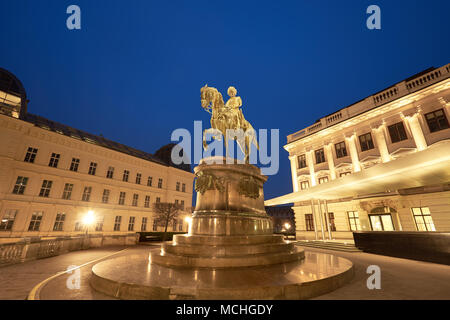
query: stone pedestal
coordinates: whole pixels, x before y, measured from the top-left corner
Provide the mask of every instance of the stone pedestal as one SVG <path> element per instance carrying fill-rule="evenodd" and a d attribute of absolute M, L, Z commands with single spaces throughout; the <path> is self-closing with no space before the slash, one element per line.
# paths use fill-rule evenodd
<path fill-rule="evenodd" d="M 160 254 L 152 256 L 152 261 L 157 264 L 167 266 L 217 268 L 259 266 L 296 261 L 304 258 L 304 251 L 285 241 L 281 235 L 273 235 L 271 218 L 267 215 L 264 206 L 263 184 L 268 178 L 260 174 L 260 169 L 252 165 L 237 163 L 232 160 L 227 163 L 225 158 L 216 158 L 203 159 L 200 164 L 194 169 L 197 176 L 196 184 L 197 198 L 197 203 L 190 226 L 188 235 L 175 235 L 173 242 L 163 245 Z"/>

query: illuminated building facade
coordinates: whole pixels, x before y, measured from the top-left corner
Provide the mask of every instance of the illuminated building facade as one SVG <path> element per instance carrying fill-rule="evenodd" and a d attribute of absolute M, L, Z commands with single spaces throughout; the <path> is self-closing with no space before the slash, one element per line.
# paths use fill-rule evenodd
<path fill-rule="evenodd" d="M 160 231 L 161 227 L 155 222 L 152 204 L 156 202 L 177 202 L 189 211 L 192 203 L 193 183 L 194 176 L 190 171 L 190 167 L 173 165 L 168 156 L 171 145 L 163 147 L 154 155 L 66 126 L 27 112 L 27 98 L 23 86 L 16 77 L 4 69 L 0 70 L 0 243 L 17 241 L 26 237 L 34 237 L 49 238 L 84 234 L 85 230 L 83 219 L 89 211 L 94 213 L 95 218 L 88 232 L 95 235 L 121 236 L 142 231 Z M 186 231 L 188 227 L 183 215 L 168 226 L 170 231 Z"/>
<path fill-rule="evenodd" d="M 450 63 L 440 68 L 431 68 L 395 84 L 384 90 L 320 119 L 310 126 L 288 136 L 285 148 L 288 152 L 291 165 L 293 193 L 264 202 L 267 206 L 294 202 L 297 239 L 352 239 L 352 231 L 450 231 Z"/>

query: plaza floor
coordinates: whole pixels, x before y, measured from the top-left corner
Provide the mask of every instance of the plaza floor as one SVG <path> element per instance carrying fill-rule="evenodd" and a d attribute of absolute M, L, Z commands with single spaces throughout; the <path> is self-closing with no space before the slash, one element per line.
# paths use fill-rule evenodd
<path fill-rule="evenodd" d="M 305 248 L 305 251 L 329 253 L 346 258 L 354 263 L 355 276 L 350 283 L 330 293 L 314 298 L 317 299 L 438 299 L 450 299 L 450 266 L 371 254 L 361 252 L 355 253 L 340 252 L 313 248 Z M 37 298 L 44 300 L 100 300 L 113 298 L 94 291 L 89 284 L 92 266 L 101 261 L 132 253 L 138 253 L 152 249 L 158 250 L 160 246 L 156 243 L 150 246 L 141 245 L 130 247 L 109 247 L 73 252 L 63 255 L 0 268 L 0 299 L 10 299 L 21 300 L 25 299 L 35 286 L 52 276 L 67 269 L 71 265 L 83 265 L 80 269 L 81 282 L 80 289 L 68 289 L 66 283 L 71 274 L 63 274 L 53 278 L 40 288 Z M 366 271 L 369 265 L 376 265 L 380 267 L 381 273 L 381 289 L 368 290 L 366 283 L 369 276 Z"/>

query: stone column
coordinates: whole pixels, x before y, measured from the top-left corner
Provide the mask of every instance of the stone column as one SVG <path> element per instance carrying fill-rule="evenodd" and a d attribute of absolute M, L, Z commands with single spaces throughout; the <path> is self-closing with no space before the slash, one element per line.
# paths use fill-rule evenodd
<path fill-rule="evenodd" d="M 325 235 L 324 226 L 323 215 L 322 211 L 321 204 L 320 200 L 318 200 L 318 207 L 320 222 L 322 236 L 322 240 L 325 240 Z"/>
<path fill-rule="evenodd" d="M 384 135 L 385 126 L 384 124 L 380 124 L 382 125 L 372 127 L 372 132 L 375 138 L 376 143 L 380 153 L 381 159 L 383 163 L 391 161 L 391 157 L 388 150 L 386 140 L 385 133 Z"/>
<path fill-rule="evenodd" d="M 353 171 L 356 172 L 362 171 L 361 170 L 361 166 L 359 160 L 358 153 L 355 140 L 356 140 L 356 136 L 357 135 L 353 134 L 349 137 L 345 137 L 348 143 L 350 155 L 351 157 L 353 167 Z"/>
<path fill-rule="evenodd" d="M 296 162 L 297 156 L 295 155 L 289 157 L 291 164 L 291 170 L 292 178 L 293 190 L 294 192 L 298 192 L 299 190 L 298 180 L 297 173 L 297 166 Z"/>
<path fill-rule="evenodd" d="M 409 127 L 418 151 L 419 151 L 423 150 L 427 148 L 427 143 L 424 136 L 418 117 L 419 117 L 419 113 L 417 112 L 409 116 L 404 116 L 404 119 Z"/>
<path fill-rule="evenodd" d="M 317 225 L 316 221 L 317 221 L 315 213 L 314 202 L 315 201 L 311 199 L 311 209 L 312 213 L 313 221 L 315 236 L 315 240 L 318 240 L 318 236 Z"/>
<path fill-rule="evenodd" d="M 326 155 L 326 159 L 328 163 L 330 174 L 331 180 L 337 179 L 336 178 L 336 174 L 335 170 L 334 161 L 332 150 L 332 144 L 330 143 L 324 146 L 325 151 Z"/>
<path fill-rule="evenodd" d="M 315 173 L 314 165 L 313 152 L 315 151 L 311 150 L 306 152 L 306 156 L 307 164 L 309 168 L 311 181 L 311 187 L 312 187 L 318 184 L 317 183 Z"/>

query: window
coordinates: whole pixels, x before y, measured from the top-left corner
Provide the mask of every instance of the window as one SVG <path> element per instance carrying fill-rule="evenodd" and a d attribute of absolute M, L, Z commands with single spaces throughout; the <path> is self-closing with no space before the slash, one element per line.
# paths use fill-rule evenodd
<path fill-rule="evenodd" d="M 179 228 L 179 231 L 183 231 L 183 220 L 180 219 L 178 224 Z"/>
<path fill-rule="evenodd" d="M 147 223 L 147 217 L 144 217 L 142 218 L 141 231 L 146 231 Z"/>
<path fill-rule="evenodd" d="M 340 177 L 346 176 L 351 174 L 351 172 L 349 171 L 345 172 L 340 173 Z"/>
<path fill-rule="evenodd" d="M 119 205 L 124 205 L 125 201 L 126 193 L 124 192 L 120 192 L 119 199 Z"/>
<path fill-rule="evenodd" d="M 315 151 L 316 162 L 317 164 L 325 162 L 324 148 L 323 150 L 323 148 Z"/>
<path fill-rule="evenodd" d="M 416 225 L 418 231 L 436 231 L 431 215 L 430 211 L 428 207 L 418 207 L 414 208 L 411 208 Z"/>
<path fill-rule="evenodd" d="M 63 226 L 65 219 L 65 213 L 57 213 L 57 214 L 54 225 L 53 230 L 54 231 L 63 231 Z"/>
<path fill-rule="evenodd" d="M 172 225 L 173 231 L 176 231 L 177 224 L 177 220 L 175 218 L 173 221 L 173 227 Z"/>
<path fill-rule="evenodd" d="M 344 141 L 336 144 L 335 145 L 336 157 L 339 158 L 341 158 L 347 156 L 347 152 L 345 143 Z"/>
<path fill-rule="evenodd" d="M 149 208 L 150 206 L 150 196 L 146 195 L 148 196 L 145 196 L 144 206 L 145 208 Z"/>
<path fill-rule="evenodd" d="M 306 231 L 314 231 L 314 226 L 313 215 L 311 214 L 305 214 L 305 219 Z"/>
<path fill-rule="evenodd" d="M 394 143 L 407 139 L 407 137 L 404 126 L 402 122 L 400 122 L 387 127 L 391 138 L 391 142 Z"/>
<path fill-rule="evenodd" d="M 305 190 L 309 188 L 309 181 L 302 181 L 301 180 L 300 185 L 301 190 Z"/>
<path fill-rule="evenodd" d="M 299 169 L 307 167 L 306 161 L 306 157 L 305 154 L 301 154 L 303 155 L 298 156 L 298 165 Z"/>
<path fill-rule="evenodd" d="M 185 204 L 184 200 L 181 200 L 180 202 L 181 210 L 184 210 L 184 206 Z"/>
<path fill-rule="evenodd" d="M 161 198 L 160 197 L 156 197 L 156 203 L 160 203 L 161 202 Z"/>
<path fill-rule="evenodd" d="M 186 192 L 186 185 L 184 182 L 182 185 L 182 192 Z"/>
<path fill-rule="evenodd" d="M 63 196 L 62 194 L 62 199 L 66 200 L 70 200 L 72 191 L 73 191 L 73 186 L 75 185 L 68 183 L 66 183 L 64 187 Z"/>
<path fill-rule="evenodd" d="M 359 136 L 360 145 L 361 147 L 361 151 L 366 151 L 374 148 L 374 146 L 371 135 L 372 134 L 369 133 Z"/>
<path fill-rule="evenodd" d="M 425 114 L 425 118 L 427 122 L 430 132 L 434 132 L 442 130 L 449 128 L 449 124 L 444 112 L 443 109 L 440 109 L 435 111 Z"/>
<path fill-rule="evenodd" d="M 136 178 L 136 184 L 141 184 L 141 180 L 142 174 L 141 173 L 137 173 Z"/>
<path fill-rule="evenodd" d="M 175 205 L 178 206 L 179 204 L 179 200 L 175 200 Z"/>
<path fill-rule="evenodd" d="M 49 163 L 49 165 L 47 166 L 57 168 L 60 157 L 60 154 L 52 153 Z"/>
<path fill-rule="evenodd" d="M 159 222 L 155 219 L 153 222 L 153 231 L 157 231 L 158 223 Z"/>
<path fill-rule="evenodd" d="M 106 189 L 104 189 L 102 197 L 102 203 L 107 203 L 109 202 L 110 190 Z"/>
<path fill-rule="evenodd" d="M 91 162 L 89 168 L 88 174 L 93 175 L 97 174 L 96 173 L 97 163 Z"/>
<path fill-rule="evenodd" d="M 152 186 L 152 178 L 153 177 L 149 176 L 147 182 L 147 186 Z"/>
<path fill-rule="evenodd" d="M 318 178 L 318 183 L 321 184 L 325 183 L 329 181 L 327 176 L 323 177 Z"/>
<path fill-rule="evenodd" d="M 98 217 L 96 220 L 96 224 L 95 231 L 103 231 L 104 217 L 103 215 L 102 217 Z"/>
<path fill-rule="evenodd" d="M 38 149 L 30 147 L 29 147 L 27 151 L 27 153 L 24 160 L 25 162 L 34 163 L 38 150 Z"/>
<path fill-rule="evenodd" d="M 138 206 L 138 199 L 139 195 L 137 194 L 133 194 L 132 206 Z"/>
<path fill-rule="evenodd" d="M 123 175 L 123 180 L 124 182 L 128 182 L 129 176 L 129 172 L 130 174 L 129 170 L 124 170 Z"/>
<path fill-rule="evenodd" d="M 0 231 L 8 231 L 12 230 L 13 225 L 16 217 L 18 213 L 18 210 L 6 210 L 6 211 L 1 220 L 0 221 Z"/>
<path fill-rule="evenodd" d="M 26 177 L 18 176 L 12 193 L 15 194 L 23 195 L 28 181 L 28 177 Z"/>
<path fill-rule="evenodd" d="M 333 212 L 329 212 L 328 215 L 329 220 L 328 221 L 330 228 L 331 231 L 336 231 L 335 220 L 334 214 Z M 328 231 L 328 226 L 327 229 Z"/>
<path fill-rule="evenodd" d="M 34 212 L 31 218 L 29 226 L 28 231 L 39 231 L 40 225 L 40 224 L 42 220 L 43 213 L 41 212 Z"/>
<path fill-rule="evenodd" d="M 83 224 L 81 222 L 77 221 L 75 224 L 74 232 L 75 231 L 82 231 Z"/>
<path fill-rule="evenodd" d="M 180 191 L 180 182 L 176 182 L 176 191 Z"/>
<path fill-rule="evenodd" d="M 162 188 L 163 180 L 164 179 L 160 178 L 158 180 L 158 188 Z"/>
<path fill-rule="evenodd" d="M 89 202 L 90 200 L 91 193 L 92 189 L 92 187 L 85 187 L 83 193 L 82 197 L 82 201 L 84 201 Z"/>
<path fill-rule="evenodd" d="M 70 167 L 70 171 L 78 172 L 78 168 L 80 163 L 80 159 L 74 158 L 72 158 L 71 166 Z"/>
<path fill-rule="evenodd" d="M 114 231 L 120 231 L 121 219 L 123 217 L 119 216 L 116 216 L 115 218 Z"/>
<path fill-rule="evenodd" d="M 41 197 L 49 197 L 50 192 L 52 185 L 52 181 L 47 180 L 43 180 L 42 186 L 39 195 Z"/>
<path fill-rule="evenodd" d="M 110 167 L 112 166 L 108 167 L 107 173 L 106 177 L 110 179 L 112 179 L 114 174 L 114 167 Z"/>
<path fill-rule="evenodd" d="M 134 231 L 135 217 L 130 217 L 129 220 L 128 231 Z"/>
<path fill-rule="evenodd" d="M 357 231 L 361 230 L 361 229 L 358 212 L 356 211 L 349 211 L 347 212 L 351 231 Z"/>

